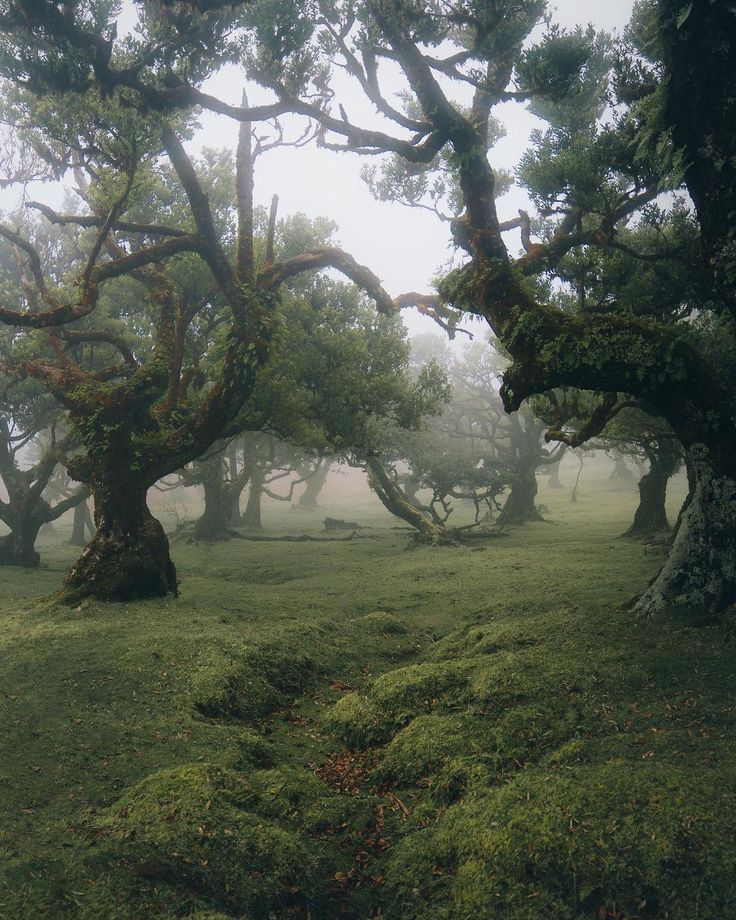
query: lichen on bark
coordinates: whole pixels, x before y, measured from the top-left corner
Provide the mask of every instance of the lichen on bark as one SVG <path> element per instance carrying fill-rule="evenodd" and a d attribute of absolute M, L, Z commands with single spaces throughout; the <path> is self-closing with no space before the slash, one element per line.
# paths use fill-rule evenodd
<path fill-rule="evenodd" d="M 703 445 L 697 445 L 690 449 L 690 457 L 695 471 L 696 481 L 692 500 L 683 515 L 675 539 L 662 569 L 635 605 L 634 612 L 641 616 L 649 616 L 675 609 L 683 609 L 698 614 L 716 614 L 736 601 L 736 478 L 716 472 L 711 463 L 708 449 Z"/>

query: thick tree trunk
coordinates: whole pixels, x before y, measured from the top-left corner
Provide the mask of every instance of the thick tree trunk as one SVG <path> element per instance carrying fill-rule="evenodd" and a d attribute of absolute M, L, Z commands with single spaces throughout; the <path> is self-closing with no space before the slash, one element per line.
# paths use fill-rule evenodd
<path fill-rule="evenodd" d="M 116 465 L 112 469 L 96 472 L 91 483 L 95 507 L 96 533 L 68 574 L 58 597 L 69 604 L 90 596 L 105 601 L 125 601 L 165 596 L 169 593 L 178 595 L 176 570 L 169 554 L 169 543 L 162 526 L 151 514 L 146 502 L 146 485 L 125 475 L 127 471 Z"/>
<path fill-rule="evenodd" d="M 408 500 L 399 486 L 386 471 L 378 458 L 370 456 L 365 461 L 370 485 L 389 512 L 403 520 L 417 530 L 418 536 L 422 541 L 435 544 L 456 542 L 452 532 L 442 525 L 432 521 L 415 505 Z"/>
<path fill-rule="evenodd" d="M 232 511 L 231 505 L 227 500 L 223 476 L 222 462 L 219 457 L 213 461 L 203 465 L 202 484 L 204 489 L 205 505 L 203 514 L 195 524 L 194 539 L 206 542 L 215 542 L 229 540 L 231 535 L 228 528 Z"/>
<path fill-rule="evenodd" d="M 258 530 L 262 529 L 261 511 L 262 493 L 262 489 L 264 478 L 263 474 L 260 468 L 255 468 L 251 476 L 248 498 L 245 510 L 242 517 L 242 521 L 243 527 L 249 530 Z"/>
<path fill-rule="evenodd" d="M 736 601 L 736 475 L 725 475 L 716 472 L 708 461 L 708 451 L 698 444 L 690 452 L 696 476 L 695 490 L 691 501 L 684 513 L 669 554 L 661 570 L 634 607 L 636 614 L 647 616 L 678 608 L 701 614 L 717 613 Z"/>
<path fill-rule="evenodd" d="M 242 525 L 242 519 L 240 509 L 240 497 L 245 486 L 238 488 L 225 488 L 223 498 L 226 519 L 229 527 L 234 528 Z"/>
<path fill-rule="evenodd" d="M 639 504 L 636 510 L 633 523 L 622 536 L 627 537 L 647 537 L 666 531 L 670 529 L 665 506 L 667 486 L 670 477 L 674 471 L 673 464 L 659 454 L 652 454 L 650 458 L 651 468 L 640 480 L 638 485 L 640 498 Z"/>
<path fill-rule="evenodd" d="M 16 517 L 10 533 L 0 538 L 0 565 L 18 566 L 32 568 L 37 567 L 40 562 L 40 556 L 35 547 L 35 542 L 43 522 L 31 514 L 21 514 Z"/>
<path fill-rule="evenodd" d="M 534 521 L 543 521 L 544 519 L 537 509 L 535 502 L 538 488 L 536 476 L 536 461 L 528 460 L 521 460 L 517 475 L 512 483 L 510 492 L 497 521 L 499 525 L 519 524 Z"/>
<path fill-rule="evenodd" d="M 322 461 L 314 473 L 306 479 L 305 488 L 296 505 L 301 509 L 314 509 L 318 507 L 317 499 L 325 485 L 331 467 L 331 463 Z"/>
<path fill-rule="evenodd" d="M 549 488 L 558 489 L 564 488 L 559 477 L 560 461 L 558 461 L 550 467 Z"/>

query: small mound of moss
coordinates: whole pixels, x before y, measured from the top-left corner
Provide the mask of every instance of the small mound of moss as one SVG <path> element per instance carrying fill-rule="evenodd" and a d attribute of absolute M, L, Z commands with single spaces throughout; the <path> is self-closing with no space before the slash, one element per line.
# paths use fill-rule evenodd
<path fill-rule="evenodd" d="M 260 784 L 251 782 L 245 775 L 211 765 L 197 764 L 156 772 L 129 790 L 101 822 L 101 826 L 120 842 L 135 874 L 183 886 L 211 901 L 213 907 L 232 908 L 259 916 L 296 906 L 308 906 L 314 899 L 318 862 L 313 845 L 292 829 L 288 829 L 263 814 L 264 793 Z"/>
<path fill-rule="evenodd" d="M 425 714 L 416 717 L 410 724 L 396 735 L 382 752 L 378 767 L 373 771 L 373 775 L 380 780 L 393 782 L 399 785 L 416 783 L 440 772 L 451 759 L 463 756 L 476 757 L 482 752 L 477 740 L 475 726 L 470 725 L 466 717 L 456 715 L 434 714 Z"/>
<path fill-rule="evenodd" d="M 334 624 L 325 623 L 311 625 L 300 630 L 294 629 L 282 630 L 274 638 L 231 653 L 229 667 L 218 666 L 197 675 L 197 682 L 193 692 L 195 709 L 209 718 L 255 721 L 263 718 L 275 709 L 287 703 L 291 697 L 312 685 L 336 657 Z"/>
<path fill-rule="evenodd" d="M 247 771 L 256 768 L 263 768 L 270 767 L 273 762 L 273 752 L 272 747 L 265 737 L 256 730 L 244 725 L 233 725 L 234 755 L 227 762 L 223 761 L 224 765 L 239 771 Z"/>
<path fill-rule="evenodd" d="M 540 917 L 590 918 L 609 915 L 646 918 L 731 917 L 736 903 L 736 856 L 732 846 L 736 801 L 736 788 L 723 789 L 718 772 L 705 768 L 693 770 L 620 762 L 548 774 L 519 775 L 509 784 L 487 790 L 449 808 L 434 825 L 406 834 L 392 851 L 386 875 L 388 887 L 404 918 L 434 916 L 503 918 L 507 920 L 531 920 Z"/>
<path fill-rule="evenodd" d="M 431 658 L 438 659 L 491 655 L 497 652 L 525 648 L 539 643 L 539 625 L 535 622 L 534 626 L 509 623 L 494 623 L 468 626 L 463 629 L 454 632 L 438 643 L 432 652 Z"/>
<path fill-rule="evenodd" d="M 379 635 L 403 635 L 407 633 L 407 629 L 404 623 L 396 617 L 390 614 L 381 611 L 378 611 L 367 614 L 355 622 L 366 632 Z"/>
<path fill-rule="evenodd" d="M 441 697 L 446 702 L 448 698 L 460 696 L 467 683 L 467 672 L 461 663 L 442 662 L 408 666 L 385 673 L 371 683 L 364 693 L 349 693 L 338 702 L 327 716 L 327 725 L 349 745 L 364 746 L 385 741 L 419 715 L 433 711 Z"/>

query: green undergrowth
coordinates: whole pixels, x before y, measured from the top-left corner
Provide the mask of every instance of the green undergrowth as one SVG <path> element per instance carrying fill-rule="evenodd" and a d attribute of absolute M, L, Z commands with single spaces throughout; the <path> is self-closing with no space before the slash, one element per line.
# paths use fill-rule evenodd
<path fill-rule="evenodd" d="M 176 546 L 183 596 L 151 603 L 83 604 L 72 610 L 33 599 L 53 592 L 73 552 L 50 541 L 41 548 L 47 566 L 33 574 L 2 569 L 0 740 L 0 918 L 41 918 L 305 918 L 477 918 L 667 918 L 679 920 L 736 917 L 733 627 L 678 618 L 635 625 L 621 606 L 656 571 L 662 549 L 615 539 L 625 528 L 634 499 L 609 489 L 605 503 L 585 487 L 576 506 L 542 486 L 552 523 L 520 527 L 509 538 L 468 547 L 414 548 L 386 526 L 367 541 L 280 544 L 239 541 L 214 547 Z M 295 519 L 284 514 L 269 526 L 293 530 Z"/>
<path fill-rule="evenodd" d="M 394 790 L 403 801 L 413 803 L 385 863 L 386 895 L 399 917 L 596 917 L 600 914 L 627 917 L 725 917 L 736 913 L 736 850 L 732 844 L 736 815 L 733 654 L 736 643 L 726 627 L 678 622 L 636 625 L 619 612 L 583 610 L 570 605 L 511 625 L 505 611 L 478 614 L 483 621 L 450 633 L 417 663 L 389 672 L 339 701 L 326 719 L 346 743 L 371 751 L 371 780 Z"/>

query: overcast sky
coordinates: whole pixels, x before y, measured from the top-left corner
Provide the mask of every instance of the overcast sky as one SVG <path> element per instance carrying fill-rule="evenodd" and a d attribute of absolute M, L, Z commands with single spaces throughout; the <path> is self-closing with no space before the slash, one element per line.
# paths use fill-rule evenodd
<path fill-rule="evenodd" d="M 266 206 L 274 192 L 280 195 L 280 215 L 303 212 L 310 216 L 327 215 L 339 225 L 338 237 L 342 245 L 358 260 L 375 270 L 392 296 L 411 290 L 430 291 L 432 278 L 451 256 L 448 227 L 429 213 L 374 201 L 360 177 L 360 170 L 367 157 L 321 150 L 313 145 L 307 149 L 274 151 L 259 160 L 256 177 L 256 200 Z M 630 16 L 634 0 L 557 0 L 554 20 L 567 27 L 591 22 L 599 29 L 622 30 Z M 512 169 L 527 145 L 530 130 L 543 124 L 519 105 L 510 103 L 496 108 L 496 114 L 504 123 L 507 134 L 490 154 L 493 165 Z M 199 141 L 210 146 L 233 146 L 237 128 L 224 117 L 207 115 Z M 235 73 L 229 72 L 213 82 L 212 90 L 236 104 L 239 100 L 240 90 Z M 498 202 L 501 218 L 514 217 L 518 208 L 527 206 L 527 198 L 517 186 Z M 370 116 L 358 95 L 338 92 L 352 121 L 364 123 Z M 410 329 L 425 327 L 421 317 L 406 315 Z M 512 236 L 508 242 L 514 248 L 520 244 Z"/>
<path fill-rule="evenodd" d="M 367 158 L 351 154 L 326 151 L 312 145 L 306 148 L 275 150 L 258 160 L 256 179 L 256 202 L 267 207 L 274 192 L 280 196 L 280 216 L 301 212 L 313 217 L 326 216 L 338 223 L 338 240 L 356 259 L 376 272 L 392 295 L 414 290 L 430 292 L 432 279 L 451 257 L 448 226 L 426 212 L 374 201 L 359 174 Z M 598 28 L 621 31 L 630 17 L 633 0 L 556 0 L 554 20 L 567 27 L 591 22 Z M 491 153 L 492 165 L 512 170 L 528 143 L 529 131 L 543 124 L 517 104 L 508 103 L 494 110 L 508 132 Z M 202 119 L 203 128 L 192 146 L 194 150 L 202 146 L 234 148 L 238 126 L 226 117 L 207 114 Z M 364 125 L 377 117 L 360 93 L 337 84 L 338 94 L 353 121 Z M 233 68 L 211 81 L 207 89 L 233 103 L 239 103 L 243 83 Z M 500 199 L 498 208 L 502 219 L 515 216 L 519 207 L 529 207 L 523 191 L 517 187 Z M 411 329 L 427 328 L 427 321 L 411 311 L 404 317 Z M 120 30 L 124 32 L 133 8 L 127 3 Z M 388 96 L 402 87 L 398 80 L 392 87 L 390 81 L 384 92 Z M 251 88 L 250 103 L 268 99 Z M 514 255 L 520 242 L 510 233 L 508 242 Z M 46 186 L 39 196 L 55 198 L 59 196 Z M 386 131 L 392 126 L 379 125 Z"/>

